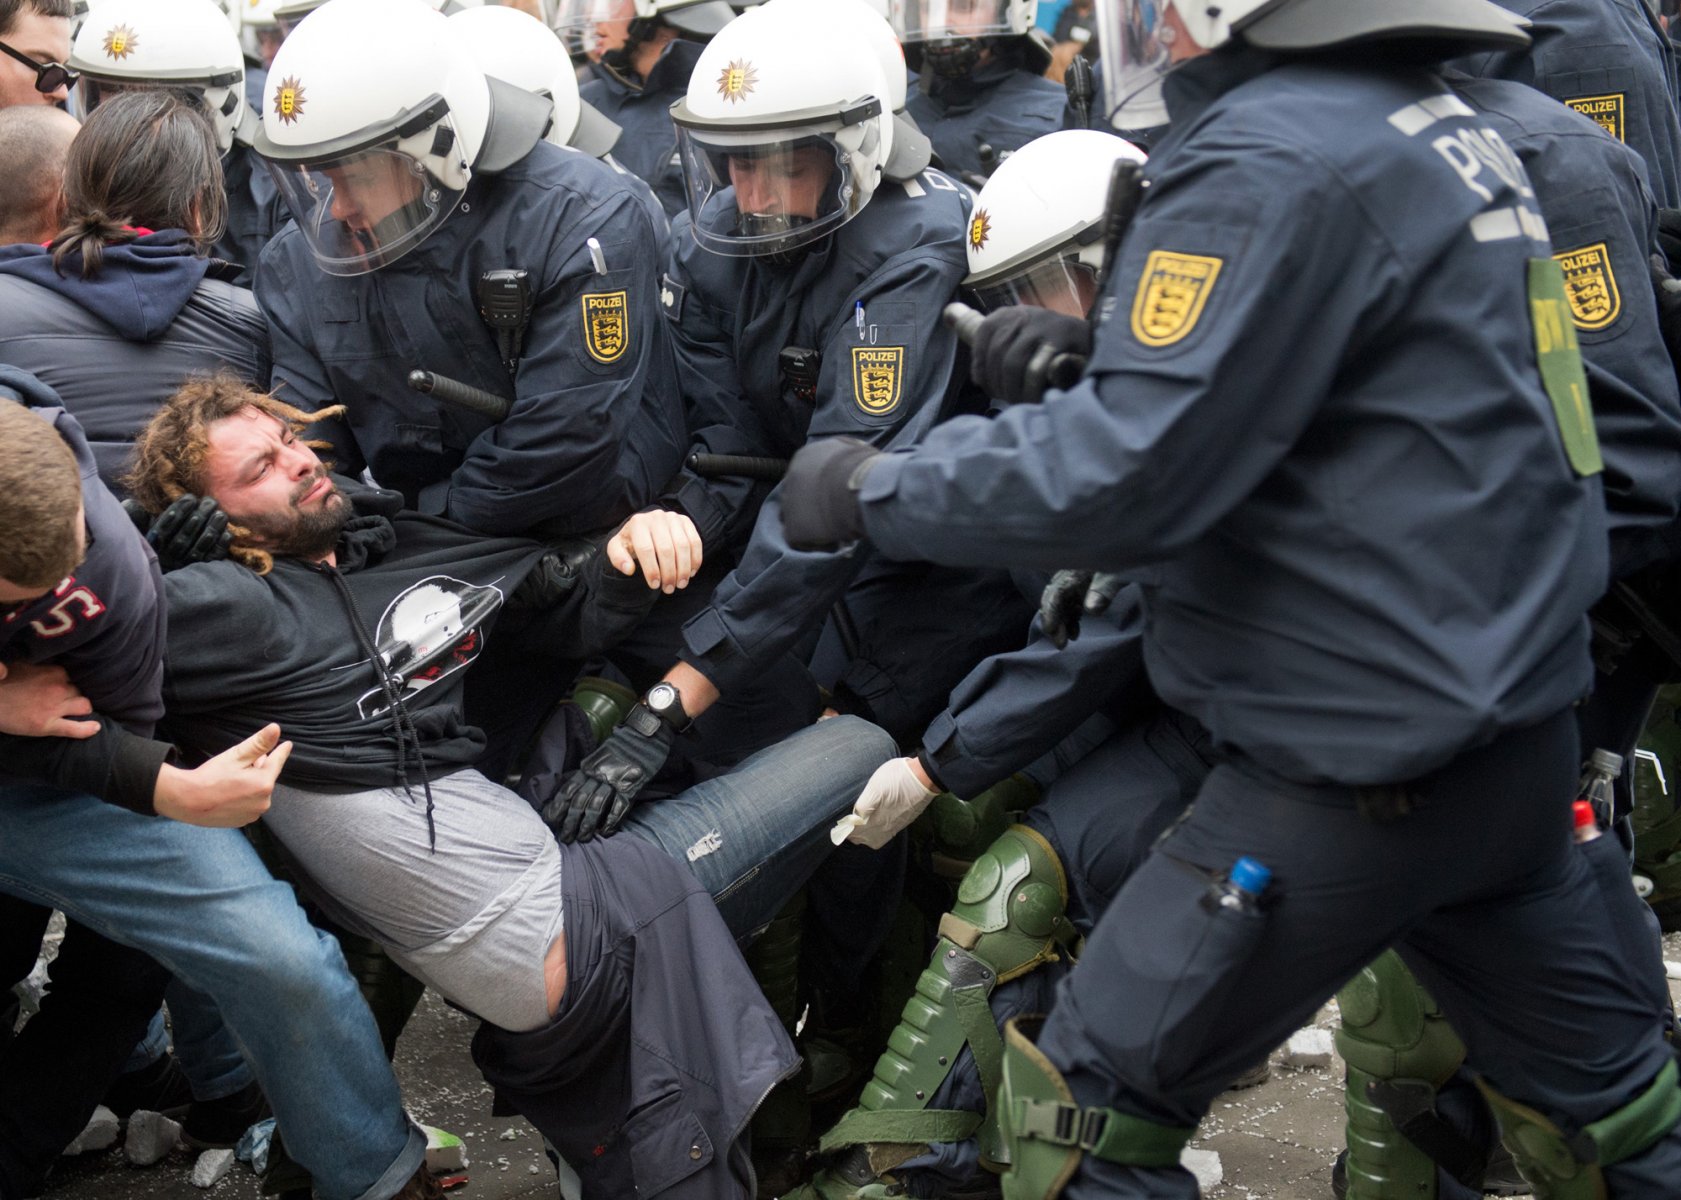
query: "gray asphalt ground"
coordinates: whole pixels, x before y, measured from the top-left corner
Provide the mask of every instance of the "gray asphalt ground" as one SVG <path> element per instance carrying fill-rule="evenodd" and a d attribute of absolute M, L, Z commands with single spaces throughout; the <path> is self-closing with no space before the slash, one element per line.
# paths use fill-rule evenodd
<path fill-rule="evenodd" d="M 1329 1200 L 1329 1168 L 1342 1142 L 1341 1064 L 1292 1071 L 1274 1054 L 1272 1078 L 1257 1087 L 1229 1094 L 1218 1101 L 1193 1146 L 1218 1155 L 1221 1181 L 1203 1192 L 1206 1200 Z M 421 1122 L 450 1130 L 467 1141 L 469 1183 L 449 1193 L 460 1200 L 512 1200 L 529 1197 L 557 1197 L 557 1189 L 536 1134 L 520 1120 L 491 1118 L 489 1089 L 482 1083 L 467 1056 L 473 1021 L 428 995 L 399 1043 L 397 1066 L 409 1110 Z M 255 1177 L 241 1164 L 209 1193 L 191 1186 L 192 1153 L 180 1150 L 153 1168 L 129 1167 L 118 1148 L 63 1161 L 46 1193 L 49 1200 L 188 1200 L 208 1196 L 221 1200 L 255 1200 L 259 1193 Z M 1665 959 L 1681 962 L 1681 934 L 1665 938 Z M 1320 1028 L 1335 1029 L 1335 1005 L 1328 1005 L 1315 1022 Z M 1672 993 L 1681 1002 L 1681 981 L 1671 980 Z"/>

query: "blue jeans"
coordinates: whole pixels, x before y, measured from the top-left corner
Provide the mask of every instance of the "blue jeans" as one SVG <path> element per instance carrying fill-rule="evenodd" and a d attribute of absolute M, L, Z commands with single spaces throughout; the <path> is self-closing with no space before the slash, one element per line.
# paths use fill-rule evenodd
<path fill-rule="evenodd" d="M 240 832 L 192 827 L 164 819 L 139 816 L 89 797 L 44 787 L 2 786 L 0 801 L 0 891 L 59 909 L 112 940 L 145 951 L 181 982 L 211 997 L 264 1087 L 293 1157 L 310 1171 L 321 1200 L 385 1200 L 400 1189 L 424 1159 L 424 1139 L 407 1120 L 375 1026 L 333 940 L 310 926 L 287 886 L 273 879 Z"/>
<path fill-rule="evenodd" d="M 252 1074 L 212 999 L 174 979 L 166 992 L 176 1060 L 189 1083 L 195 1100 L 212 1101 L 234 1095 L 253 1081 Z M 123 1067 L 124 1072 L 139 1070 L 160 1059 L 170 1048 L 171 1041 L 161 1010 L 153 1017 L 145 1036 Z"/>
<path fill-rule="evenodd" d="M 653 844 L 688 867 L 713 896 L 731 932 L 744 942 L 763 929 L 834 850 L 827 835 L 834 822 L 849 810 L 876 767 L 897 753 L 889 735 L 859 718 L 844 716 L 821 721 L 752 756 L 726 774 L 700 783 L 675 796 L 635 806 L 618 831 Z"/>

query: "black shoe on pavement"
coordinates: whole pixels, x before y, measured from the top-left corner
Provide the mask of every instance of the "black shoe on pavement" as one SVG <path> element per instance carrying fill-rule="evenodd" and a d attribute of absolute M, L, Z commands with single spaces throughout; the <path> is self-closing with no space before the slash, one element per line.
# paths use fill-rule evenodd
<path fill-rule="evenodd" d="M 270 1115 L 269 1107 L 258 1084 L 252 1082 L 233 1094 L 210 1101 L 193 1100 L 184 1117 L 182 1136 L 187 1145 L 195 1149 L 233 1148 L 248 1128 Z"/>
<path fill-rule="evenodd" d="M 157 1112 L 178 1120 L 193 1102 L 190 1085 L 173 1054 L 167 1053 L 145 1067 L 120 1075 L 108 1090 L 101 1102 L 118 1117 L 126 1120 L 133 1112 L 143 1110 Z"/>

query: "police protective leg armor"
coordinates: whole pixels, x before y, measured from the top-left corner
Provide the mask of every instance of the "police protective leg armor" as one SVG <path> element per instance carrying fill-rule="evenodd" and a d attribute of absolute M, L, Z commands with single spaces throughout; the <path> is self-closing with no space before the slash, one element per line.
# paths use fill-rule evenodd
<path fill-rule="evenodd" d="M 596 676 L 584 676 L 575 681 L 571 694 L 562 702 L 576 705 L 585 715 L 598 745 L 607 738 L 636 702 L 637 696 L 633 690 L 612 680 Z"/>
<path fill-rule="evenodd" d="M 1653 1146 L 1681 1122 L 1681 1075 L 1674 1060 L 1667 1062 L 1651 1085 L 1627 1104 L 1569 1137 L 1545 1115 L 1498 1093 L 1480 1077 L 1477 1084 L 1499 1121 L 1504 1141 L 1525 1176 L 1533 1185 L 1536 1200 L 1606 1200 L 1608 1193 L 1601 1169 L 1635 1156 Z"/>
<path fill-rule="evenodd" d="M 794 1037 L 799 1015 L 799 965 L 806 905 L 806 891 L 799 891 L 746 951 L 745 956 L 754 978 L 790 1037 Z M 810 1111 L 804 1088 L 808 1070 L 803 1067 L 797 1076 L 774 1087 L 754 1114 L 750 1128 L 755 1164 L 766 1183 L 784 1184 L 782 1158 L 801 1154 L 810 1134 Z"/>
<path fill-rule="evenodd" d="M 1082 1107 L 1076 1101 L 1061 1074 L 1033 1044 L 1044 1018 L 1017 1018 L 1006 1025 L 1001 1084 L 997 1101 L 1001 1130 L 1010 1166 L 1002 1181 L 1004 1200 L 1055 1200 L 1078 1168 L 1082 1155 L 1090 1154 L 1114 1163 L 1145 1168 L 1175 1166 L 1196 1128 L 1163 1125 L 1108 1108 Z"/>
<path fill-rule="evenodd" d="M 1419 1143 L 1453 1160 L 1457 1134 L 1434 1114 L 1434 1095 L 1464 1060 L 1464 1045 L 1394 951 L 1387 951 L 1337 993 L 1342 1019 L 1335 1044 L 1347 1067 L 1345 1088 L 1348 1200 L 1430 1200 L 1437 1195 L 1437 1161 Z M 1466 1165 L 1456 1161 L 1441 1164 L 1458 1177 Z M 1482 1163 L 1473 1164 L 1480 1180 Z"/>
<path fill-rule="evenodd" d="M 819 1196 L 868 1195 L 843 1180 L 870 1181 L 923 1152 L 927 1144 L 978 1137 L 982 1163 L 1001 1164 L 1009 1160 L 998 1129 L 996 1100 L 1004 1049 L 987 999 L 997 984 L 1025 974 L 1074 950 L 1078 935 L 1065 914 L 1068 890 L 1063 867 L 1045 837 L 1024 825 L 1010 827 L 974 863 L 960 883 L 956 906 L 940 920 L 940 935 L 931 962 L 921 975 L 858 1103 L 821 1139 L 822 1152 L 853 1150 L 832 1172 L 823 1172 L 813 1184 Z M 974 1057 L 987 1101 L 987 1113 L 930 1110 L 926 1107 L 967 1043 Z"/>

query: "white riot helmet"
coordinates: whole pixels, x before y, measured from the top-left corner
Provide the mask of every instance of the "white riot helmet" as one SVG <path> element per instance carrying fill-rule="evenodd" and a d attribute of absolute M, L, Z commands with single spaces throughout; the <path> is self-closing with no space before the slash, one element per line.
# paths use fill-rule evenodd
<path fill-rule="evenodd" d="M 242 49 L 248 62 L 260 65 L 264 63 L 265 42 L 269 47 L 277 47 L 280 39 L 279 25 L 275 13 L 276 0 L 243 0 L 240 37 Z"/>
<path fill-rule="evenodd" d="M 868 0 L 771 0 L 762 10 L 804 23 L 807 36 L 821 37 L 819 28 L 839 26 L 857 33 L 875 54 L 888 88 L 887 102 L 894 119 L 894 151 L 884 167 L 884 177 L 900 182 L 914 177 L 931 163 L 931 142 L 906 112 L 908 81 L 903 49 L 885 14 L 886 2 L 872 3 Z"/>
<path fill-rule="evenodd" d="M 610 30 L 623 23 L 624 44 L 617 53 L 623 57 L 648 38 L 660 24 L 669 25 L 681 35 L 696 40 L 704 40 L 714 35 L 734 18 L 735 11 L 726 0 L 554 0 L 550 22 L 567 48 L 616 66 L 599 52 L 599 42 Z"/>
<path fill-rule="evenodd" d="M 1238 40 L 1266 50 L 1309 51 L 1350 43 L 1401 38 L 1439 41 L 1461 51 L 1527 45 L 1526 21 L 1486 0 L 1105 0 L 1096 5 L 1099 43 L 1102 47 L 1104 95 L 1110 117 L 1116 128 L 1146 129 L 1168 121 L 1160 90 L 1162 77 L 1179 62 Z"/>
<path fill-rule="evenodd" d="M 823 38 L 793 35 L 791 22 L 763 7 L 740 15 L 711 41 L 696 63 L 685 98 L 671 108 L 695 236 L 701 247 L 722 255 L 780 257 L 821 240 L 860 212 L 875 192 L 892 149 L 894 129 L 884 99 L 888 90 L 876 59 L 858 35 L 835 27 Z"/>
<path fill-rule="evenodd" d="M 490 89 L 483 74 L 451 36 L 446 20 L 421 0 L 330 0 L 298 25 L 278 52 L 265 82 L 263 124 L 255 142 L 320 266 L 329 274 L 357 275 L 390 263 L 421 243 L 457 207 L 480 160 L 491 118 Z"/>
<path fill-rule="evenodd" d="M 550 101 L 554 113 L 546 137 L 553 144 L 573 147 L 598 158 L 610 152 L 621 132 L 618 126 L 580 98 L 575 68 L 557 36 L 538 19 L 520 10 L 503 6 L 486 6 L 462 10 L 448 18 L 451 33 L 470 54 L 482 72 Z"/>
<path fill-rule="evenodd" d="M 1111 134 L 1089 130 L 1067 130 L 1036 138 L 1003 160 L 978 195 L 965 240 L 969 271 L 963 286 L 974 294 L 977 306 L 987 311 L 1025 303 L 1084 318 L 1097 293 L 1107 222 L 1110 180 L 1117 161 L 1143 162 L 1146 155 L 1133 144 Z"/>
<path fill-rule="evenodd" d="M 163 88 L 191 95 L 213 127 L 219 149 L 227 154 L 245 115 L 243 53 L 223 11 L 211 0 L 104 0 L 92 8 L 75 39 L 68 66 L 82 74 L 75 101 L 78 115 L 84 117 L 110 96 L 126 90 Z"/>

